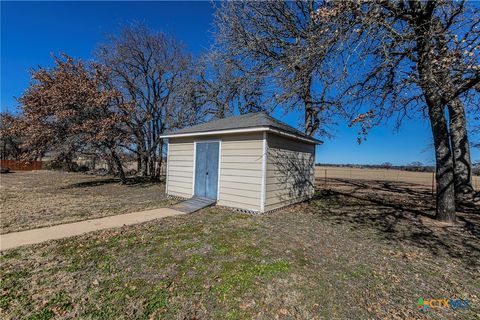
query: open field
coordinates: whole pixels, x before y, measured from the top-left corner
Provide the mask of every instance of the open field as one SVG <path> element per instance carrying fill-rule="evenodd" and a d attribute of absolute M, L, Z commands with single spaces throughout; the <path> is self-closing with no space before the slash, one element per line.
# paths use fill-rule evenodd
<path fill-rule="evenodd" d="M 104 231 L 9 251 L 1 256 L 0 314 L 3 319 L 31 318 L 35 319 L 66 318 L 112 319 L 296 319 L 478 319 L 480 312 L 480 224 L 479 206 L 460 208 L 458 225 L 442 225 L 432 220 L 434 209 L 428 188 L 401 182 L 387 182 L 335 179 L 326 189 L 320 185 L 313 200 L 269 215 L 259 216 L 240 214 L 217 208 L 210 208 L 194 214 L 168 218 L 140 225 Z M 459 310 L 441 308 L 422 313 L 417 306 L 418 298 L 456 298 L 469 300 L 471 308 Z"/>
<path fill-rule="evenodd" d="M 402 182 L 427 186 L 432 186 L 432 181 L 434 178 L 434 173 L 430 172 L 414 172 L 402 170 L 390 169 L 381 169 L 359 168 L 342 167 L 322 166 L 316 166 L 315 171 L 316 178 L 320 181 L 324 179 L 326 170 L 327 181 L 331 178 L 365 180 L 389 181 L 396 182 Z M 473 186 L 478 192 L 480 189 L 480 176 L 473 176 L 472 181 Z"/>
<path fill-rule="evenodd" d="M 1 233 L 5 233 L 51 225 L 137 211 L 145 209 L 151 209 L 165 206 L 169 202 L 165 200 L 164 189 L 164 184 L 130 179 L 128 185 L 120 185 L 117 180 L 110 177 L 100 177 L 71 173 L 51 171 L 31 171 L 27 172 L 17 172 L 1 175 L 0 197 L 1 203 Z"/>

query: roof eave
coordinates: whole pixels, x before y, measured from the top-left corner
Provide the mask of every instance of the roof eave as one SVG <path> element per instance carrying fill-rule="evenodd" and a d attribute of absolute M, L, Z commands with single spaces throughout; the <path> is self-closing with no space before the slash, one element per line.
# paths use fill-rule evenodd
<path fill-rule="evenodd" d="M 309 143 L 316 144 L 323 144 L 323 141 L 315 139 L 315 138 L 301 136 L 296 134 L 274 128 L 270 128 L 267 131 L 275 133 L 281 135 L 304 141 Z"/>
<path fill-rule="evenodd" d="M 305 137 L 292 133 L 268 126 L 261 126 L 257 127 L 244 128 L 232 129 L 216 130 L 208 131 L 204 131 L 184 133 L 174 133 L 161 135 L 160 138 L 172 138 L 193 137 L 213 135 L 220 134 L 248 133 L 255 132 L 272 132 L 281 135 L 290 137 L 296 139 L 315 144 L 323 144 L 323 141 L 318 140 L 313 138 Z"/>

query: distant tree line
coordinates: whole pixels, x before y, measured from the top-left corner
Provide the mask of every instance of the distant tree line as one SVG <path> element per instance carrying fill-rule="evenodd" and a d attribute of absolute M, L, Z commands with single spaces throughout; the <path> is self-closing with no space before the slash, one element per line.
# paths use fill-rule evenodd
<path fill-rule="evenodd" d="M 387 169 L 391 169 L 407 171 L 416 172 L 435 172 L 435 166 L 429 166 L 417 161 L 411 163 L 404 165 L 395 165 L 391 163 L 387 162 L 380 164 L 336 164 L 320 163 L 316 163 L 316 166 L 335 167 L 356 168 Z"/>
<path fill-rule="evenodd" d="M 377 164 L 340 164 L 318 163 L 314 164 L 318 167 L 337 167 L 342 168 L 379 169 L 390 169 L 407 171 L 414 172 L 436 172 L 436 167 L 432 166 L 425 165 L 420 162 L 416 161 L 405 165 L 394 165 L 388 162 L 376 165 Z M 480 176 L 480 162 L 475 162 L 477 163 L 472 163 L 472 176 Z"/>
<path fill-rule="evenodd" d="M 200 57 L 193 58 L 178 40 L 166 34 L 153 31 L 141 25 L 126 26 L 119 34 L 110 36 L 97 49 L 93 61 L 86 63 L 65 55 L 55 57 L 55 67 L 41 68 L 32 72 L 33 83 L 20 98 L 20 113 L 16 116 L 4 115 L 5 129 L 1 137 L 16 136 L 20 140 L 27 156 L 35 158 L 50 150 L 56 150 L 60 157 L 67 159 L 78 153 L 101 155 L 111 160 L 123 181 L 122 154 L 134 155 L 138 163 L 138 174 L 158 178 L 166 143 L 158 137 L 164 132 L 213 118 L 222 118 L 234 114 L 279 109 L 286 113 L 298 109 L 304 114 L 302 127 L 307 135 L 332 135 L 332 129 L 339 120 L 359 128 L 358 142 L 365 140 L 369 131 L 393 117 L 399 127 L 405 118 L 424 118 L 429 121 L 433 139 L 437 188 L 437 218 L 444 221 L 455 221 L 456 204 L 472 198 L 474 191 L 471 184 L 472 166 L 467 128 L 478 130 L 478 122 L 467 124 L 470 119 L 478 119 L 480 114 L 480 10 L 478 5 L 462 1 L 257 1 L 221 2 L 216 4 L 214 29 L 215 43 L 210 51 Z M 474 138 L 471 145 L 479 144 Z"/>

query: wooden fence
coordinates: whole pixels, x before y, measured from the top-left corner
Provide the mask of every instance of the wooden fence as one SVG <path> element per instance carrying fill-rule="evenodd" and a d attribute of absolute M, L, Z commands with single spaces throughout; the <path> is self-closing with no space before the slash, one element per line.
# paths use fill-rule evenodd
<path fill-rule="evenodd" d="M 8 168 L 12 171 L 24 171 L 41 170 L 44 162 L 40 161 L 25 162 L 13 160 L 0 160 L 0 166 L 3 168 Z"/>

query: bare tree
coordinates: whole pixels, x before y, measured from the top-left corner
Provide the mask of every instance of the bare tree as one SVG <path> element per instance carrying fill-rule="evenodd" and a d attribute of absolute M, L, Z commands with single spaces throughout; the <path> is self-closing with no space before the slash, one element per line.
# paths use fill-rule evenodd
<path fill-rule="evenodd" d="M 237 111 L 241 114 L 263 110 L 266 106 L 262 102 L 263 97 L 261 88 L 263 87 L 262 78 L 248 72 L 248 69 L 241 65 L 241 61 L 233 59 L 228 53 L 219 51 L 217 48 L 213 48 L 199 59 L 197 70 L 197 75 L 198 80 L 195 89 L 198 97 L 203 104 L 205 112 L 217 118 L 223 118 Z"/>
<path fill-rule="evenodd" d="M 366 118 L 369 122 L 373 116 L 379 119 L 396 114 L 400 120 L 404 117 L 421 113 L 429 116 L 435 149 L 437 185 L 437 218 L 444 221 L 455 221 L 455 193 L 460 194 L 471 190 L 471 167 L 466 126 L 466 120 L 463 102 L 468 100 L 472 94 L 477 93 L 480 80 L 479 51 L 479 17 L 478 7 L 461 2 L 439 1 L 373 1 L 371 2 L 341 2 L 332 7 L 323 7 L 318 10 L 318 15 L 331 21 L 336 20 L 339 26 L 349 26 L 339 32 L 349 35 L 342 58 L 349 73 L 347 86 L 344 97 L 351 104 L 369 104 L 374 107 L 354 120 L 362 123 Z M 448 110 L 451 123 L 445 118 Z"/>
<path fill-rule="evenodd" d="M 313 18 L 316 11 L 324 3 L 313 1 L 244 1 L 240 2 L 223 2 L 216 12 L 217 42 L 226 49 L 231 58 L 241 61 L 246 60 L 251 74 L 261 78 L 266 85 L 263 93 L 270 96 L 273 103 L 281 105 L 288 110 L 295 109 L 303 109 L 305 116 L 304 127 L 307 134 L 312 136 L 321 131 L 320 122 L 321 118 L 329 118 L 325 113 L 336 110 L 337 105 L 330 89 L 334 82 L 333 72 L 326 60 L 338 34 L 322 21 Z"/>
<path fill-rule="evenodd" d="M 158 32 L 154 32 L 142 25 L 135 24 L 125 27 L 118 36 L 113 35 L 108 38 L 108 43 L 100 46 L 97 51 L 97 59 L 110 70 L 109 85 L 122 93 L 118 102 L 121 106 L 126 104 L 132 107 L 124 113 L 128 119 L 125 123 L 135 138 L 135 143 L 130 149 L 138 155 L 139 171 L 144 176 L 148 175 L 159 178 L 163 159 L 164 141 L 159 136 L 168 129 L 185 125 L 194 120 L 197 111 L 185 102 L 190 101 L 184 96 L 190 94 L 185 85 L 191 82 L 191 56 L 186 53 L 182 44 L 172 37 Z"/>

